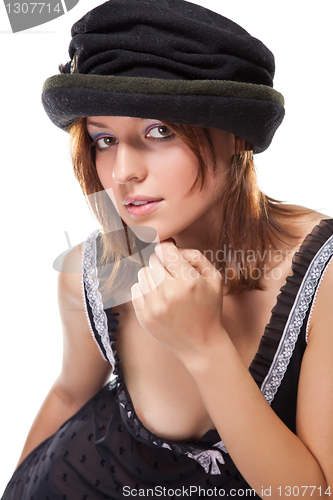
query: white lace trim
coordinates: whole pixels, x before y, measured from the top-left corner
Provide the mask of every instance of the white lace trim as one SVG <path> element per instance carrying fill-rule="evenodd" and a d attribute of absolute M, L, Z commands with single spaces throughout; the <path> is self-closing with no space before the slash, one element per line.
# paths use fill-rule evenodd
<path fill-rule="evenodd" d="M 101 339 L 107 358 L 114 370 L 115 365 L 115 361 L 109 337 L 107 318 L 103 308 L 102 297 L 98 289 L 99 285 L 98 274 L 96 262 L 96 239 L 99 233 L 99 230 L 97 230 L 89 236 L 83 245 L 82 265 L 83 269 L 83 282 L 86 288 L 87 297 L 92 311 L 95 327 Z"/>
<path fill-rule="evenodd" d="M 317 297 L 319 289 L 326 272 L 328 267 L 331 263 L 333 260 L 333 256 L 332 256 L 326 267 L 323 272 L 320 280 L 317 287 L 313 300 L 307 323 L 306 330 L 306 343 L 308 343 L 308 338 L 309 332 L 310 322 L 313 312 Z"/>
<path fill-rule="evenodd" d="M 83 273 L 82 275 L 81 282 L 81 286 L 83 301 L 84 308 L 89 327 L 92 337 L 96 344 L 103 358 L 103 359 L 107 361 L 107 359 L 104 353 L 96 339 L 95 334 L 92 328 L 87 306 L 85 295 Z M 82 260 L 81 258 L 83 265 L 83 257 Z"/>
<path fill-rule="evenodd" d="M 279 345 L 268 373 L 263 382 L 261 387 L 261 391 L 270 405 L 272 402 L 285 374 L 296 344 L 302 325 L 323 270 L 327 262 L 331 257 L 333 253 L 333 236 L 331 236 L 318 252 L 310 264 L 304 277 L 285 326 Z"/>
<path fill-rule="evenodd" d="M 85 313 L 90 331 L 91 334 L 93 339 L 97 346 L 103 358 L 103 359 L 107 361 L 107 359 L 104 353 L 96 339 L 95 334 L 91 325 L 90 317 L 89 317 L 86 299 L 85 295 L 84 282 L 83 272 L 82 271 L 81 282 L 81 291 L 83 300 L 83 304 Z M 83 269 L 83 249 L 82 249 L 81 256 L 81 269 Z M 83 248 L 85 246 L 83 244 L 82 248 Z"/>

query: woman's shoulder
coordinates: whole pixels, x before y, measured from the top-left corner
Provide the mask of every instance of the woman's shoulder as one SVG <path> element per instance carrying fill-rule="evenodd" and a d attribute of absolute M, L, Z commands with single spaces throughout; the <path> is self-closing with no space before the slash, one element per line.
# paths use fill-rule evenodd
<path fill-rule="evenodd" d="M 283 217 L 284 227 L 291 236 L 290 240 L 288 241 L 296 250 L 301 246 L 305 239 L 314 229 L 318 225 L 324 220 L 329 220 L 333 218 L 320 212 L 302 206 L 289 204 L 282 204 L 283 207 L 288 215 L 287 217 Z"/>
<path fill-rule="evenodd" d="M 321 224 L 323 228 L 323 233 L 320 239 L 325 248 L 321 247 L 319 250 L 325 250 L 326 254 L 325 259 L 325 265 L 316 290 L 308 323 L 308 336 L 313 338 L 316 334 L 311 332 L 313 330 L 319 332 L 322 337 L 326 331 L 333 343 L 333 312 L 332 303 L 333 281 L 333 267 L 332 263 L 333 259 L 333 245 L 332 241 L 333 233 L 333 221 L 332 217 L 324 216 L 321 214 L 316 213 L 317 218 L 314 220 L 318 223 L 324 220 L 328 222 L 325 227 Z"/>
<path fill-rule="evenodd" d="M 82 296 L 82 243 L 72 248 L 62 255 L 61 261 L 59 263 L 58 292 L 58 297 L 60 306 L 66 304 L 66 308 L 68 307 L 78 309 L 83 309 L 84 307 Z"/>
<path fill-rule="evenodd" d="M 75 305 L 80 308 L 84 308 L 83 299 L 83 277 L 84 271 L 94 273 L 96 269 L 96 246 L 100 238 L 100 231 L 96 230 L 91 234 L 82 242 L 66 251 L 58 258 L 56 267 L 59 272 L 59 292 L 60 300 L 63 296 L 71 305 Z"/>
<path fill-rule="evenodd" d="M 332 217 L 323 213 L 319 211 L 315 210 L 302 206 L 294 204 L 283 204 L 282 206 L 289 212 L 294 214 L 295 218 L 294 221 L 298 220 L 302 223 L 309 224 L 317 223 L 324 219 L 331 219 Z"/>

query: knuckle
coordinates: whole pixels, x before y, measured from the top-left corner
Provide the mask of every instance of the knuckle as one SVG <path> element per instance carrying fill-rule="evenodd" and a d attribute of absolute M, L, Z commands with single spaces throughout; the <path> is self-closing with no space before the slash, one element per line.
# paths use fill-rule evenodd
<path fill-rule="evenodd" d="M 197 280 L 198 279 L 194 279 L 190 277 L 189 278 L 185 280 L 185 285 L 186 289 L 188 292 L 192 292 L 196 290 L 198 285 Z M 196 271 L 195 271 L 196 273 L 198 272 Z"/>
<path fill-rule="evenodd" d="M 196 259 L 196 260 L 201 261 L 205 260 L 204 259 L 204 256 L 203 255 L 199 250 L 195 249 L 194 251 L 194 255 Z"/>
<path fill-rule="evenodd" d="M 147 314 L 146 319 L 146 323 L 149 327 L 154 328 L 160 321 L 164 321 L 162 320 L 169 315 L 169 308 L 168 304 L 162 301 L 156 301 L 153 306 L 149 311 Z"/>
<path fill-rule="evenodd" d="M 197 249 L 186 249 L 182 251 L 182 254 L 185 258 L 194 262 L 202 262 L 206 260 L 203 254 Z"/>
<path fill-rule="evenodd" d="M 163 318 L 169 315 L 169 310 L 170 312 L 169 305 L 169 304 L 164 301 L 160 301 L 157 307 L 157 313 L 159 318 Z"/>
<path fill-rule="evenodd" d="M 169 287 L 168 289 L 167 287 L 164 293 L 164 301 L 162 301 L 164 309 L 167 305 L 172 304 L 172 303 L 175 299 L 175 295 L 174 290 Z"/>

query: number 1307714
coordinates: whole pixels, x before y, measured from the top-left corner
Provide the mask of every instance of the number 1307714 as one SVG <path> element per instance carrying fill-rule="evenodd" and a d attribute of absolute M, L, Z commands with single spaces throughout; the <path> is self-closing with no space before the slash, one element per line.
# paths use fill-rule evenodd
<path fill-rule="evenodd" d="M 21 2 L 17 2 L 11 3 L 6 4 L 8 14 L 38 14 L 56 12 L 59 14 L 62 13 L 62 8 L 60 3 L 58 3 L 54 6 L 49 3 Z"/>
<path fill-rule="evenodd" d="M 329 497 L 332 495 L 330 487 L 326 488 L 325 491 L 322 487 L 314 486 L 287 486 L 281 487 L 281 486 L 277 488 L 279 496 L 284 497 L 312 497 L 317 498 L 318 496 Z"/>

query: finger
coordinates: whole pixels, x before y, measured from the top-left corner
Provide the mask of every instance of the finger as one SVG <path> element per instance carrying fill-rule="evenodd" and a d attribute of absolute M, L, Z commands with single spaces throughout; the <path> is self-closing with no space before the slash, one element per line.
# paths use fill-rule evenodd
<path fill-rule="evenodd" d="M 192 266 L 198 271 L 203 278 L 210 282 L 220 282 L 222 277 L 221 278 L 221 274 L 215 267 L 199 250 L 191 249 L 180 249 L 180 252 L 183 258 L 185 258 L 189 263 Z"/>
<path fill-rule="evenodd" d="M 167 274 L 166 270 L 160 260 L 157 256 L 156 254 L 152 254 L 149 259 L 149 266 L 151 273 L 153 279 L 156 285 L 157 286 L 161 284 L 165 278 Z"/>
<path fill-rule="evenodd" d="M 180 271 L 182 267 L 182 265 L 189 266 L 188 262 L 183 259 L 177 247 L 172 243 L 167 241 L 163 241 L 155 247 L 155 253 L 164 267 L 172 277 L 176 278 L 180 275 Z"/>
<path fill-rule="evenodd" d="M 153 279 L 151 271 L 149 267 L 142 267 L 138 273 L 138 283 L 143 294 L 146 294 L 155 289 L 157 285 L 156 284 Z"/>
<path fill-rule="evenodd" d="M 132 301 L 134 309 L 138 312 L 143 310 L 145 305 L 145 302 L 143 294 L 140 287 L 138 283 L 135 283 L 131 288 L 131 293 Z"/>

